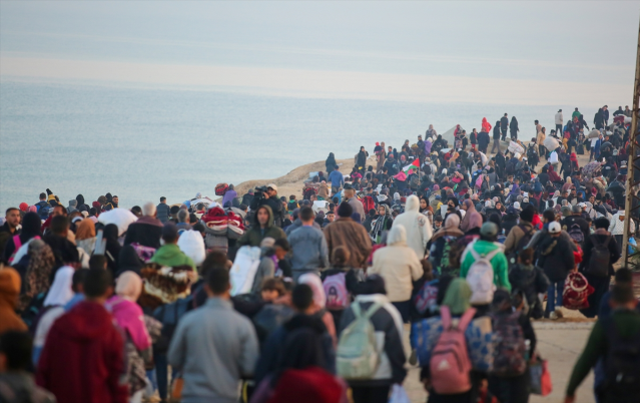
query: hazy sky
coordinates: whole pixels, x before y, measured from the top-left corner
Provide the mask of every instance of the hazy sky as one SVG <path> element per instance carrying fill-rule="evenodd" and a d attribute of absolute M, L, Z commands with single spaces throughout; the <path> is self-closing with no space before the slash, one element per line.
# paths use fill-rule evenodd
<path fill-rule="evenodd" d="M 202 90 L 210 89 L 299 96 L 425 101 L 555 105 L 560 104 L 600 105 L 604 98 L 610 105 L 631 104 L 640 7 L 640 2 L 568 2 L 268 2 L 119 2 L 1 1 L 0 6 L 0 80 L 97 80 L 119 85 L 173 86 Z"/>

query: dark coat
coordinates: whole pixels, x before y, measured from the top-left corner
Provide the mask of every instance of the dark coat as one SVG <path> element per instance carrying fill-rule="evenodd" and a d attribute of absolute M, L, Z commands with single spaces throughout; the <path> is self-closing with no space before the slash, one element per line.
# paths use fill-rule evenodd
<path fill-rule="evenodd" d="M 162 235 L 163 223 L 158 219 L 151 217 L 140 217 L 139 220 L 131 224 L 128 228 L 124 243 L 125 246 L 135 242 L 141 245 L 151 247 L 157 249 L 160 247 L 160 240 Z"/>
<path fill-rule="evenodd" d="M 570 271 L 574 268 L 575 264 L 573 252 L 569 242 L 563 237 L 553 237 L 548 233 L 543 235 L 544 237 L 538 248 L 539 258 L 538 265 L 543 268 L 545 274 L 551 282 L 557 282 L 565 280 Z"/>
<path fill-rule="evenodd" d="M 170 214 L 170 206 L 165 203 L 161 203 L 156 206 L 156 215 L 158 220 L 163 224 L 164 224 L 169 220 Z"/>

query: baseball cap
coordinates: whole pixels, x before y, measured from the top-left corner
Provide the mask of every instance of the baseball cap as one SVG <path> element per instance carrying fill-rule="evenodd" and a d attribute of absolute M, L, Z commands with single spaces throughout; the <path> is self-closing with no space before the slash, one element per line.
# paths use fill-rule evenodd
<path fill-rule="evenodd" d="M 272 183 L 270 184 L 269 185 L 268 183 L 267 188 L 270 188 L 277 192 L 278 192 L 278 189 L 276 185 Z"/>
<path fill-rule="evenodd" d="M 487 236 L 492 237 L 497 235 L 498 231 L 498 227 L 495 223 L 491 222 L 485 222 L 482 226 L 480 230 L 480 234 L 484 236 Z"/>
<path fill-rule="evenodd" d="M 561 227 L 559 223 L 554 221 L 549 224 L 548 229 L 549 233 L 553 234 L 560 233 L 561 231 Z"/>

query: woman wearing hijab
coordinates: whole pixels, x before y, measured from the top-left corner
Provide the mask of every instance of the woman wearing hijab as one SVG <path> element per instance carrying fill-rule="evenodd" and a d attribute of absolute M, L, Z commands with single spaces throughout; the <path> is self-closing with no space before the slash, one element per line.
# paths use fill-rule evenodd
<path fill-rule="evenodd" d="M 19 309 L 22 311 L 26 309 L 34 298 L 42 299 L 49 289 L 51 282 L 51 275 L 55 262 L 55 258 L 51 249 L 43 240 L 33 240 L 28 247 L 29 262 L 24 276 Z"/>
<path fill-rule="evenodd" d="M 370 236 L 373 242 L 380 244 L 384 232 L 390 230 L 393 223 L 393 218 L 391 214 L 391 209 L 385 204 L 380 204 L 378 207 L 378 215 L 376 219 L 372 222 L 372 228 L 370 232 Z"/>
<path fill-rule="evenodd" d="M 142 280 L 137 274 L 131 271 L 126 271 L 119 276 L 116 281 L 115 295 L 107 301 L 107 306 L 110 310 L 116 323 L 125 332 L 125 351 L 128 363 L 127 374 L 131 402 L 140 402 L 146 383 L 145 361 L 150 361 L 152 353 L 151 346 L 151 340 L 143 319 L 143 312 L 141 308 L 136 302 L 142 290 Z"/>
<path fill-rule="evenodd" d="M 134 246 L 128 245 L 122 248 L 119 254 L 118 259 L 117 276 L 121 275 L 127 271 L 131 271 L 139 275 L 144 264 L 133 247 Z"/>
<path fill-rule="evenodd" d="M 76 245 L 81 248 L 89 255 L 93 253 L 95 246 L 96 232 L 95 228 L 95 224 L 90 218 L 86 218 L 81 220 L 77 227 L 75 235 L 76 237 Z"/>
<path fill-rule="evenodd" d="M 483 222 L 481 214 L 477 212 L 472 200 L 466 199 L 463 203 L 461 208 L 466 211 L 466 213 L 460 224 L 460 228 L 463 232 L 467 233 L 475 229 L 479 229 L 482 225 Z"/>
<path fill-rule="evenodd" d="M 355 169 L 356 168 L 361 174 L 365 170 L 366 166 L 366 161 L 368 157 L 368 152 L 366 151 L 364 146 L 361 146 L 360 150 L 357 156 Z"/>
<path fill-rule="evenodd" d="M 314 273 L 307 273 L 299 277 L 298 284 L 306 284 L 313 290 L 313 304 L 316 311 L 315 315 L 322 320 L 326 327 L 329 334 L 332 338 L 335 347 L 337 344 L 337 340 L 335 324 L 331 313 L 325 308 L 326 302 L 326 296 L 322 282 L 319 276 Z"/>
<path fill-rule="evenodd" d="M 512 140 L 516 141 L 518 137 L 518 135 L 517 135 L 519 131 L 518 122 L 515 116 L 512 116 L 509 127 L 510 129 L 510 136 Z"/>
<path fill-rule="evenodd" d="M 563 182 L 561 177 L 556 173 L 553 165 L 549 164 L 548 167 L 548 171 L 549 181 L 555 184 L 558 184 Z"/>
<path fill-rule="evenodd" d="M 41 221 L 39 216 L 35 213 L 29 213 L 25 214 L 22 220 L 22 229 L 20 235 L 17 235 L 9 239 L 6 244 L 4 252 L 4 261 L 11 263 L 18 263 L 23 256 L 26 255 L 28 246 L 26 246 L 33 238 L 38 239 L 42 236 L 41 231 Z M 21 252 L 20 250 L 24 246 Z"/>
<path fill-rule="evenodd" d="M 106 241 L 106 247 L 105 254 L 107 262 L 107 267 L 114 275 L 114 278 L 117 271 L 117 260 L 119 256 L 120 252 L 122 248 L 118 240 L 118 235 L 119 231 L 117 225 L 113 224 L 109 224 L 104 227 L 103 233 L 103 237 Z"/>
<path fill-rule="evenodd" d="M 0 270 L 0 334 L 12 330 L 24 332 L 28 330 L 26 324 L 17 316 L 16 311 L 21 284 L 20 276 L 17 271 L 10 267 Z"/>
<path fill-rule="evenodd" d="M 451 248 L 451 243 L 456 242 L 454 241 L 465 234 L 459 229 L 460 219 L 458 215 L 454 214 L 449 214 L 445 220 L 443 227 L 436 232 L 431 239 L 431 258 L 434 264 L 434 269 L 437 273 L 444 274 L 444 272 L 449 272 L 450 265 L 449 256 L 449 252 Z"/>
<path fill-rule="evenodd" d="M 43 348 L 49 331 L 56 319 L 65 313 L 64 307 L 71 299 L 75 294 L 72 289 L 72 281 L 75 270 L 68 266 L 63 266 L 56 272 L 54 281 L 49 290 L 43 304 L 43 313 L 37 323 L 33 345 L 33 361 L 36 366 L 41 352 Z"/>
<path fill-rule="evenodd" d="M 431 375 L 429 369 L 432 353 L 443 331 L 443 316 L 446 315 L 450 318 L 459 318 L 464 317 L 465 321 L 471 319 L 475 313 L 469 302 L 472 292 L 466 280 L 460 278 L 456 278 L 450 282 L 441 305 L 440 316 L 422 320 L 413 324 L 411 340 L 411 346 L 417 349 L 419 362 L 422 369 L 420 378 L 424 380 L 430 380 Z M 429 403 L 475 403 L 478 398 L 478 389 L 480 385 L 480 380 L 478 376 L 474 375 L 474 371 L 486 372 L 490 369 L 493 358 L 493 345 L 489 336 L 491 332 L 491 321 L 487 316 L 470 320 L 465 332 L 466 345 L 472 368 L 469 375 L 471 386 L 469 390 L 458 394 L 438 394 L 433 387 L 429 387 Z"/>
<path fill-rule="evenodd" d="M 334 169 L 337 164 L 335 158 L 334 153 L 331 152 L 327 158 L 325 162 L 325 164 L 326 172 L 329 173 L 333 172 Z"/>

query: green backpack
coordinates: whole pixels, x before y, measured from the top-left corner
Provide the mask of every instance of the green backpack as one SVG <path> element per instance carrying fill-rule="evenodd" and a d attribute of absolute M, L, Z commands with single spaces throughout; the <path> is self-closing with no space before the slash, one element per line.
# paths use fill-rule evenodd
<path fill-rule="evenodd" d="M 339 340 L 336 357 L 337 371 L 338 375 L 346 380 L 360 380 L 371 379 L 378 367 L 380 360 L 379 352 L 377 350 L 377 346 L 374 327 L 369 318 L 383 305 L 375 302 L 363 315 L 359 303 L 353 303 L 351 307 L 356 318 L 342 333 Z"/>

